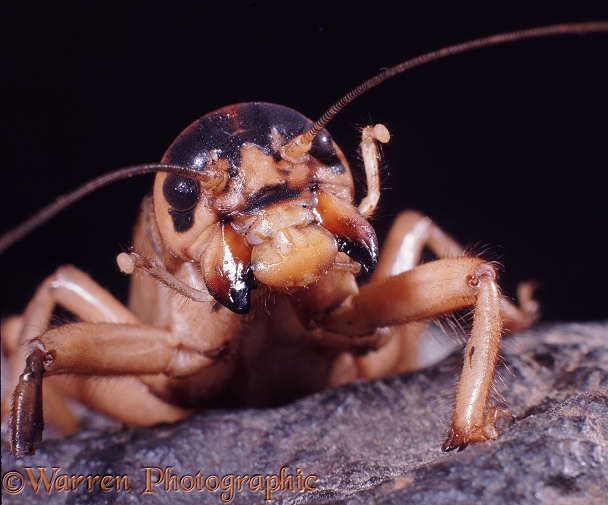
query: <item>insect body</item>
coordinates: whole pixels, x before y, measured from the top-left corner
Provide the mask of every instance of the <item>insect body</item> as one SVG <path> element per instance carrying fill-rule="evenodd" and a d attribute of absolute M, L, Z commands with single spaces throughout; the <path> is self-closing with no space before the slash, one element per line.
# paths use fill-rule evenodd
<path fill-rule="evenodd" d="M 158 172 L 152 196 L 145 199 L 134 233 L 132 251 L 118 255 L 119 268 L 133 276 L 128 308 L 75 267 L 62 267 L 42 283 L 22 316 L 6 323 L 3 341 L 13 364 L 26 370 L 12 374 L 15 391 L 10 401 L 3 397 L 3 412 L 10 412 L 10 451 L 16 455 L 33 453 L 42 437 L 42 379 L 45 383 L 45 415 L 67 430 L 74 424 L 63 399 L 66 393 L 122 421 L 142 425 L 185 418 L 201 407 L 216 405 L 273 405 L 294 396 L 362 377 L 375 377 L 417 365 L 404 352 L 421 332 L 420 321 L 472 306 L 476 311 L 458 388 L 451 430 L 443 450 L 462 449 L 470 443 L 496 439 L 495 418 L 503 412 L 489 401 L 503 323 L 521 329 L 536 320 L 536 305 L 524 288 L 518 308 L 501 297 L 493 264 L 469 255 L 429 219 L 411 210 L 398 215 L 381 253 L 369 219 L 379 199 L 378 142 L 388 142 L 389 132 L 381 125 L 363 128 L 361 146 L 368 193 L 358 205 L 354 202 L 354 185 L 346 159 L 323 126 L 342 105 L 314 123 L 288 107 L 264 103 L 232 105 L 206 115 L 188 127 L 170 146 L 161 163 L 124 169 L 88 186 L 78 196 L 114 179 L 137 173 Z M 73 313 L 79 321 L 52 328 L 48 324 L 57 305 Z M 429 247 L 439 259 L 420 265 L 422 248 Z M 379 75 L 371 86 L 408 67 L 404 64 Z M 370 87 L 364 85 L 345 97 L 345 104 Z M 17 239 L 22 230 L 0 241 L 4 247 Z M 33 227 L 57 210 L 44 211 Z M 363 270 L 367 280 L 358 282 Z"/>

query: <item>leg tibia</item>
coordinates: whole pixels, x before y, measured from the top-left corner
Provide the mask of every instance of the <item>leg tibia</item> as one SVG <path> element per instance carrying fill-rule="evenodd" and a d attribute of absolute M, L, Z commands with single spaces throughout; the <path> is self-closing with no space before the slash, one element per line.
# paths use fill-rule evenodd
<path fill-rule="evenodd" d="M 27 358 L 25 369 L 11 398 L 12 408 L 12 414 L 9 420 L 9 440 L 10 452 L 17 457 L 27 454 L 33 454 L 41 440 L 44 427 L 42 408 L 42 381 L 44 369 L 45 355 L 41 350 L 37 349 Z"/>
<path fill-rule="evenodd" d="M 493 417 L 489 415 L 489 398 L 502 335 L 501 302 L 500 291 L 495 281 L 496 275 L 492 266 L 477 258 L 452 258 L 434 261 L 396 275 L 375 281 L 361 288 L 359 296 L 355 297 L 348 306 L 337 309 L 321 322 L 324 329 L 352 336 L 368 335 L 378 328 L 389 327 L 426 319 L 473 306 L 475 310 L 473 329 L 466 349 L 462 373 L 458 388 L 450 436 L 443 446 L 444 450 L 462 449 L 471 443 L 492 439 L 496 436 Z M 367 366 L 366 375 L 378 373 L 372 368 Z"/>
<path fill-rule="evenodd" d="M 443 446 L 443 451 L 449 451 L 457 448 L 461 450 L 471 443 L 484 441 L 497 438 L 493 416 L 488 416 L 490 391 L 497 361 L 502 330 L 502 321 L 500 315 L 500 294 L 492 272 L 478 277 L 479 292 L 477 297 L 473 327 L 465 352 L 462 372 L 458 386 L 451 431 L 449 436 Z"/>

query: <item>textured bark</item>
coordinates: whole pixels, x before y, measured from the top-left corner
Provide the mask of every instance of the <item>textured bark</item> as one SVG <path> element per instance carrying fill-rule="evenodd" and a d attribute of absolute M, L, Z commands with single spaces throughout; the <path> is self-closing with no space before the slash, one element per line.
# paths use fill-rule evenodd
<path fill-rule="evenodd" d="M 146 488 L 144 467 L 170 468 L 175 476 L 203 474 L 221 476 L 279 474 L 282 468 L 295 477 L 318 476 L 318 481 L 308 480 L 314 491 L 278 490 L 271 493 L 272 503 L 363 504 L 552 503 L 608 503 L 608 323 L 546 325 L 503 341 L 503 356 L 508 368 L 501 367 L 497 387 L 516 419 L 503 424 L 503 435 L 494 442 L 471 446 L 461 453 L 442 453 L 439 449 L 448 429 L 454 381 L 460 362 L 454 355 L 433 368 L 374 381 L 361 381 L 314 395 L 277 409 L 205 413 L 178 424 L 144 429 L 120 429 L 112 431 L 84 431 L 65 440 L 43 442 L 36 455 L 17 460 L 7 454 L 3 438 L 3 477 L 12 469 L 27 477 L 24 467 L 44 467 L 49 475 L 56 466 L 60 473 L 72 475 L 128 475 L 130 491 L 87 491 L 82 484 L 77 491 L 33 491 L 28 481 L 20 494 L 2 493 L 3 503 L 211 503 L 222 503 L 222 490 L 164 491 L 162 486 L 154 488 L 157 494 L 139 494 Z M 239 504 L 264 502 L 266 492 L 252 491 L 246 490 L 223 494 L 224 500 Z"/>

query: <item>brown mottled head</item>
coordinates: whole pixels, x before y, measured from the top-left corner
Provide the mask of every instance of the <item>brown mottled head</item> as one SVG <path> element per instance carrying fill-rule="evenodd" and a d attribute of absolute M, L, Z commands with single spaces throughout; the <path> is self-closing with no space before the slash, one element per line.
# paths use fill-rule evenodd
<path fill-rule="evenodd" d="M 282 146 L 311 126 L 311 121 L 291 108 L 266 103 L 244 103 L 223 108 L 204 116 L 185 129 L 165 153 L 161 163 L 189 166 L 210 175 L 205 183 L 180 175 L 159 173 L 155 184 L 154 201 L 160 233 L 171 253 L 182 260 L 199 262 L 208 290 L 221 304 L 238 313 L 249 311 L 249 293 L 259 282 L 277 289 L 308 285 L 321 277 L 333 266 L 338 251 L 344 251 L 370 272 L 377 262 L 377 241 L 374 231 L 353 205 L 353 183 L 346 159 L 325 129 L 316 136 L 308 153 L 297 160 L 286 159 L 279 153 Z"/>

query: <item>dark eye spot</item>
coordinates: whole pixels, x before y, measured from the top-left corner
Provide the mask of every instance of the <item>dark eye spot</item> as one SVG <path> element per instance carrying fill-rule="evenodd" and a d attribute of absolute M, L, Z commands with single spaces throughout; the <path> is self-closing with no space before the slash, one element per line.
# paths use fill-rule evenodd
<path fill-rule="evenodd" d="M 343 173 L 345 169 L 340 160 L 335 149 L 332 139 L 328 132 L 324 128 L 320 134 L 315 137 L 312 143 L 309 154 L 329 167 L 332 172 L 337 173 Z"/>
<path fill-rule="evenodd" d="M 200 187 L 199 182 L 193 179 L 175 174 L 169 174 L 163 184 L 163 195 L 170 206 L 174 209 L 181 212 L 192 209 L 198 201 L 200 196 Z"/>
<path fill-rule="evenodd" d="M 189 230 L 192 226 L 194 222 L 194 208 L 186 211 L 177 211 L 173 209 L 169 209 L 169 213 L 172 219 L 175 231 L 179 232 L 183 232 Z"/>

